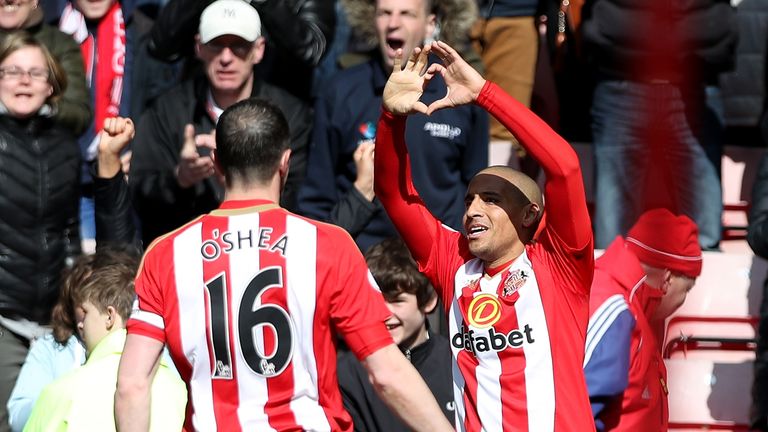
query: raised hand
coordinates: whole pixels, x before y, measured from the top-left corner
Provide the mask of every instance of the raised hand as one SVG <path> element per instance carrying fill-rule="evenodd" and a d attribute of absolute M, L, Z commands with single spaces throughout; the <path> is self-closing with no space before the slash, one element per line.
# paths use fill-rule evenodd
<path fill-rule="evenodd" d="M 119 155 L 122 151 L 133 138 L 135 134 L 134 124 L 130 118 L 115 117 L 105 119 L 98 147 L 99 153 L 107 153 Z"/>
<path fill-rule="evenodd" d="M 373 140 L 361 141 L 353 155 L 353 159 L 355 163 L 357 172 L 357 177 L 354 183 L 354 187 L 371 202 L 375 196 L 373 183 L 374 179 L 374 162 L 373 158 L 375 145 Z"/>
<path fill-rule="evenodd" d="M 130 118 L 113 117 L 105 119 L 98 146 L 98 153 L 97 176 L 101 178 L 112 178 L 119 172 L 122 166 L 124 172 L 126 175 L 128 169 L 122 162 L 121 153 L 133 138 L 135 134 L 134 124 Z"/>
<path fill-rule="evenodd" d="M 453 107 L 474 102 L 487 81 L 459 55 L 452 47 L 441 41 L 436 41 L 431 44 L 431 50 L 442 60 L 442 64 L 432 64 L 426 73 L 440 73 L 444 79 L 448 89 L 446 96 L 434 102 L 428 107 L 427 114 L 431 114 L 440 109 Z"/>
<path fill-rule="evenodd" d="M 428 60 L 429 46 L 424 49 L 415 48 L 403 69 L 402 65 L 402 49 L 398 49 L 395 57 L 393 70 L 386 84 L 383 94 L 383 104 L 385 109 L 393 114 L 404 115 L 416 112 L 427 113 L 427 107 L 420 99 L 426 86 L 435 73 L 425 70 Z"/>
<path fill-rule="evenodd" d="M 214 174 L 214 165 L 212 160 L 208 153 L 204 156 L 200 155 L 198 148 L 204 149 L 208 152 L 215 149 L 215 140 L 212 135 L 195 135 L 194 126 L 190 124 L 186 124 L 184 134 L 184 141 L 180 155 L 180 161 L 176 170 L 177 183 L 183 188 L 188 188 L 200 181 Z"/>

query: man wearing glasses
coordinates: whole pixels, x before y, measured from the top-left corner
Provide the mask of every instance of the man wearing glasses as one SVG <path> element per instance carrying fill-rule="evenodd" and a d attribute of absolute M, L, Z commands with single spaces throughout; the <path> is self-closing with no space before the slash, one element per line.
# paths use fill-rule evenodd
<path fill-rule="evenodd" d="M 223 196 L 222 180 L 215 175 L 210 152 L 216 145 L 212 133 L 221 112 L 237 102 L 253 96 L 269 100 L 281 109 L 290 126 L 291 165 L 281 205 L 289 209 L 294 209 L 295 193 L 304 176 L 306 161 L 306 152 L 311 126 L 310 112 L 303 103 L 283 90 L 263 82 L 254 74 L 254 66 L 261 62 L 264 55 L 265 41 L 261 34 L 261 22 L 257 11 L 247 3 L 240 0 L 218 0 L 207 7 L 201 16 L 195 49 L 196 55 L 202 64 L 202 70 L 157 100 L 154 106 L 140 119 L 134 144 L 130 180 L 134 201 L 142 226 L 142 237 L 145 246 L 155 238 L 178 227 L 193 218 L 217 208 Z"/>

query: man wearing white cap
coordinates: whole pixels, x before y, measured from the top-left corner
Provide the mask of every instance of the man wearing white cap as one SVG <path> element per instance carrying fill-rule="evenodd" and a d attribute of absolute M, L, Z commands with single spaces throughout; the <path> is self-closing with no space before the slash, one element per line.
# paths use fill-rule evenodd
<path fill-rule="evenodd" d="M 217 208 L 223 197 L 221 179 L 215 176 L 210 152 L 215 146 L 212 132 L 222 111 L 237 102 L 250 97 L 257 97 L 269 100 L 279 107 L 287 119 L 290 126 L 291 165 L 281 205 L 291 209 L 295 200 L 295 191 L 305 175 L 306 152 L 311 126 L 310 112 L 303 103 L 283 90 L 260 81 L 254 72 L 254 66 L 263 60 L 265 41 L 261 34 L 261 23 L 258 13 L 250 4 L 240 0 L 218 0 L 207 7 L 201 15 L 195 49 L 197 58 L 202 62 L 203 72 L 192 77 L 158 99 L 153 107 L 140 120 L 134 142 L 130 181 L 135 205 L 142 225 L 142 239 L 146 245 L 159 236 L 178 227 L 193 218 Z"/>

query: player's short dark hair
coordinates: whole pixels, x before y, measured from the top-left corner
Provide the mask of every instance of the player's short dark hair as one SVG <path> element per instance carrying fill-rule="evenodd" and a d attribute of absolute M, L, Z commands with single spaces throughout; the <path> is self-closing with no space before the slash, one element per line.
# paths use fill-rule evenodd
<path fill-rule="evenodd" d="M 281 110 L 275 104 L 263 99 L 251 98 L 239 102 L 226 109 L 219 119 L 216 129 L 216 158 L 229 186 L 234 176 L 247 183 L 266 183 L 274 174 L 278 168 L 281 157 L 284 151 L 289 148 L 290 131 L 286 120 Z"/>
<path fill-rule="evenodd" d="M 134 282 L 139 262 L 138 258 L 133 254 L 122 251 L 113 250 L 108 252 L 98 251 L 97 253 L 109 253 L 108 263 L 102 266 L 93 268 L 91 272 L 85 279 L 81 288 L 76 292 L 75 296 L 78 304 L 89 302 L 95 306 L 100 312 L 106 312 L 108 306 L 112 306 L 124 321 L 130 317 L 135 296 Z"/>
<path fill-rule="evenodd" d="M 388 301 L 394 301 L 401 292 L 415 295 L 419 309 L 423 309 L 435 295 L 433 288 L 426 276 L 419 272 L 417 265 L 403 241 L 398 238 L 389 238 L 371 247 L 365 255 L 366 260 L 370 270 L 380 288 L 384 298 Z"/>

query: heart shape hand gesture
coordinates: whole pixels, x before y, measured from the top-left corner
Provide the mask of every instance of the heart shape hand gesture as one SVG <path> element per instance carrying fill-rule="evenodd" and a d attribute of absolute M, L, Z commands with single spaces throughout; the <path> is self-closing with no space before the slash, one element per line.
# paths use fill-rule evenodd
<path fill-rule="evenodd" d="M 383 103 L 386 110 L 397 115 L 405 115 L 417 112 L 429 115 L 440 109 L 454 107 L 474 102 L 485 84 L 485 79 L 465 61 L 461 57 L 453 48 L 443 42 L 434 42 L 421 49 L 416 47 L 403 69 L 402 64 L 402 50 L 398 50 L 394 62 L 393 71 L 385 87 L 383 95 Z M 447 86 L 447 95 L 427 106 L 420 99 L 424 90 L 436 73 L 441 74 Z M 433 52 L 442 60 L 442 64 L 437 63 L 427 66 L 429 52 Z"/>

